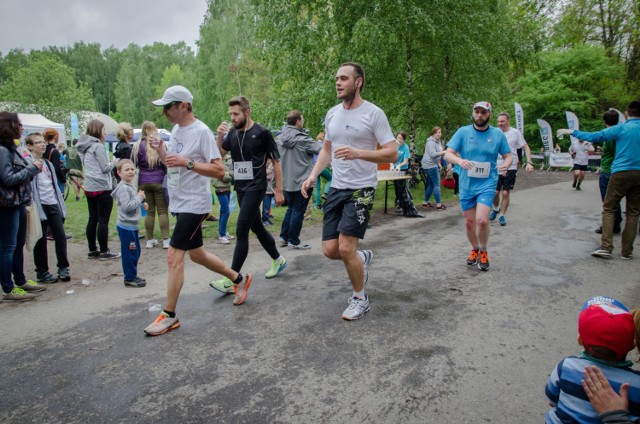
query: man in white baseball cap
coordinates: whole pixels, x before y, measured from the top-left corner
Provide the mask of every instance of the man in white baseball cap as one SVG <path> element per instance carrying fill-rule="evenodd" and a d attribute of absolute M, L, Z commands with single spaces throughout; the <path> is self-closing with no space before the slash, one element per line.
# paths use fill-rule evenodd
<path fill-rule="evenodd" d="M 251 275 L 238 273 L 227 266 L 215 255 L 206 251 L 203 244 L 201 225 L 211 212 L 210 177 L 222 178 L 225 171 L 214 135 L 208 127 L 194 116 L 191 103 L 193 98 L 189 90 L 181 86 L 172 86 L 167 89 L 162 98 L 151 102 L 155 105 L 163 107 L 163 113 L 169 122 L 176 124 L 172 130 L 170 140 L 166 145 L 157 134 L 149 135 L 152 148 L 157 151 L 161 160 L 167 167 L 167 183 L 170 200 L 170 211 L 177 216 L 167 255 L 168 270 L 167 299 L 164 309 L 157 319 L 144 330 L 147 335 L 155 337 L 181 326 L 176 314 L 178 298 L 184 283 L 185 256 L 188 253 L 192 261 L 226 277 L 232 281 L 236 297 L 234 304 L 239 305 L 244 302 L 247 290 L 251 282 Z"/>
<path fill-rule="evenodd" d="M 491 103 L 482 101 L 474 104 L 472 114 L 473 124 L 458 129 L 447 145 L 445 160 L 449 163 L 460 165 L 461 170 L 460 177 L 460 202 L 465 222 L 466 234 L 472 248 L 467 261 L 467 265 L 477 265 L 481 271 L 488 271 L 489 267 L 487 248 L 489 236 L 489 214 L 492 206 L 499 174 L 505 174 L 512 162 L 511 150 L 506 138 L 501 130 L 490 126 L 489 121 L 492 114 Z M 502 165 L 497 166 L 497 159 L 499 153 L 505 159 Z"/>

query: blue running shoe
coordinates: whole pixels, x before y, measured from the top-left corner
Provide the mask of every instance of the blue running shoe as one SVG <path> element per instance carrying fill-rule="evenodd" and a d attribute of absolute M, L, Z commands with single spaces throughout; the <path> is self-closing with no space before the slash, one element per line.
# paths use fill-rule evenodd
<path fill-rule="evenodd" d="M 500 226 L 506 226 L 506 221 L 504 215 L 501 215 L 499 218 L 499 222 Z"/>
<path fill-rule="evenodd" d="M 496 217 L 499 210 L 497 211 L 493 209 L 492 209 L 489 216 L 489 220 L 491 221 L 495 220 Z"/>

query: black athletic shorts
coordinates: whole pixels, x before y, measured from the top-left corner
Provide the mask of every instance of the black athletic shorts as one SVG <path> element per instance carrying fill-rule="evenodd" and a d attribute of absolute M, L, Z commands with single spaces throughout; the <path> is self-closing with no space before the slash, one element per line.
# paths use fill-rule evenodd
<path fill-rule="evenodd" d="M 174 248 L 186 251 L 199 248 L 199 247 L 203 246 L 202 229 L 201 225 L 210 214 L 177 213 L 176 216 L 177 220 L 171 237 L 170 244 Z"/>
<path fill-rule="evenodd" d="M 323 223 L 323 233 L 322 237 L 323 241 L 337 239 L 341 233 L 363 239 L 367 228 L 370 217 L 370 212 L 373 206 L 375 189 L 372 187 L 360 189 L 336 189 L 332 187 L 329 192 L 323 207 L 324 216 Z"/>
<path fill-rule="evenodd" d="M 574 164 L 572 170 L 573 171 L 587 171 L 588 169 L 588 165 L 582 165 Z"/>
<path fill-rule="evenodd" d="M 507 170 L 507 175 L 500 175 L 498 180 L 497 187 L 496 191 L 503 191 L 501 190 L 508 191 L 513 190 L 514 186 L 515 186 L 517 170 Z"/>

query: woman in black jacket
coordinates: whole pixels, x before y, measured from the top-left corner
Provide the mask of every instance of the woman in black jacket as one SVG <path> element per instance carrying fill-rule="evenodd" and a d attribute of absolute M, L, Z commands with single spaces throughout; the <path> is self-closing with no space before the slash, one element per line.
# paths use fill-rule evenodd
<path fill-rule="evenodd" d="M 27 281 L 23 271 L 23 250 L 26 234 L 26 207 L 31 201 L 30 180 L 42 170 L 42 162 L 37 160 L 30 164 L 18 151 L 15 142 L 20 138 L 22 126 L 16 113 L 0 112 L 0 279 L 3 300 L 27 300 L 35 298 L 31 292 L 45 290 L 43 287 L 31 281 Z M 15 285 L 12 275 L 15 279 Z"/>

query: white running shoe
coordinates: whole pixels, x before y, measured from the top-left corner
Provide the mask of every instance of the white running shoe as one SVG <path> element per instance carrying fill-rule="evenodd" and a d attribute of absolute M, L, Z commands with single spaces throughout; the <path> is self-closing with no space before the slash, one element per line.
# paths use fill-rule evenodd
<path fill-rule="evenodd" d="M 170 239 L 167 239 L 163 240 L 163 249 L 169 249 L 170 245 Z"/>
<path fill-rule="evenodd" d="M 230 244 L 230 241 L 228 237 L 226 236 L 221 236 L 223 237 L 219 237 L 218 240 L 220 244 Z"/>
<path fill-rule="evenodd" d="M 146 247 L 147 249 L 151 249 L 152 248 L 158 244 L 158 241 L 155 239 L 148 239 L 146 243 Z"/>
<path fill-rule="evenodd" d="M 352 297 L 349 305 L 342 314 L 342 318 L 346 320 L 355 320 L 360 318 L 364 316 L 364 314 L 370 310 L 369 302 L 367 294 L 364 299 L 360 299 L 356 297 Z"/>

